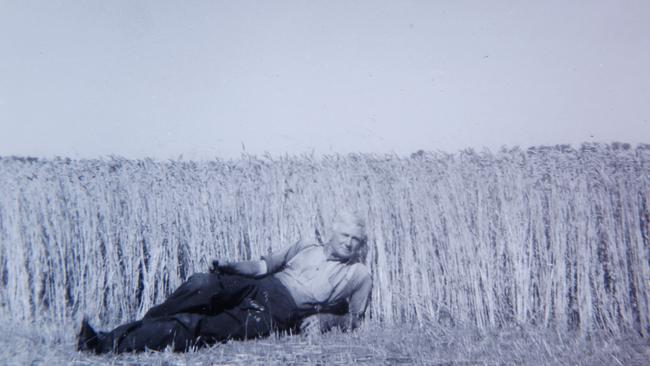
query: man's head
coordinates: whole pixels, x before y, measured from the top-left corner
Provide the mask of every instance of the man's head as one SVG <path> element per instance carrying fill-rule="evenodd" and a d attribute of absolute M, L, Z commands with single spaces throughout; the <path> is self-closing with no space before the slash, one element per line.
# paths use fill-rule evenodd
<path fill-rule="evenodd" d="M 365 262 L 367 254 L 367 237 L 364 220 L 354 213 L 344 212 L 337 216 L 332 226 L 332 235 L 327 244 L 329 247 L 330 255 L 335 258 L 352 263 L 357 262 Z"/>

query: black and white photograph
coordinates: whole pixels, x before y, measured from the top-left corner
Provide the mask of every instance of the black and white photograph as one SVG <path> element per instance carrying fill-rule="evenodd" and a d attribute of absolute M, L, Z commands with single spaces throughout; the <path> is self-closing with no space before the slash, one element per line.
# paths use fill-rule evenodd
<path fill-rule="evenodd" d="M 640 365 L 650 361 L 650 3 L 646 0 L 540 1 L 398 0 L 241 0 L 0 0 L 0 329 L 0 365 Z"/>

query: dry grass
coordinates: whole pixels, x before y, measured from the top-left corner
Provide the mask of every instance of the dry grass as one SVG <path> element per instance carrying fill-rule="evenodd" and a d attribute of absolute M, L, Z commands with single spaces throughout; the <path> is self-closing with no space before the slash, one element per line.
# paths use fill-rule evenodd
<path fill-rule="evenodd" d="M 518 327 L 487 331 L 455 327 L 446 327 L 432 324 L 425 327 L 385 327 L 370 323 L 353 334 L 332 333 L 320 336 L 275 336 L 265 339 L 242 342 L 231 342 L 182 354 L 176 354 L 168 351 L 136 354 L 106 355 L 98 356 L 75 352 L 74 347 L 73 325 L 67 325 L 62 328 L 50 325 L 40 326 L 3 322 L 2 327 L 5 331 L 0 338 L 0 359 L 4 365 L 96 365 L 100 364 L 127 365 L 283 365 L 291 364 L 328 365 L 358 364 L 377 365 L 421 364 L 426 365 L 645 365 L 650 357 L 650 340 L 634 336 L 605 337 L 597 332 L 589 336 L 563 335 L 543 330 Z"/>

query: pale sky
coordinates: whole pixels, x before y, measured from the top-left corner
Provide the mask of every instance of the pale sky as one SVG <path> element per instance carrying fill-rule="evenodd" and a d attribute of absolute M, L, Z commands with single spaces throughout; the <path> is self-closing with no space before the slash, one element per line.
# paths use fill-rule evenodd
<path fill-rule="evenodd" d="M 594 141 L 650 142 L 650 1 L 256 1 L 0 1 L 0 155 L 86 158 L 108 156 L 201 159 L 240 157 L 244 145 L 248 154 L 321 154 L 359 152 L 408 154 L 421 149 L 453 152 L 468 147 L 478 149 Z"/>

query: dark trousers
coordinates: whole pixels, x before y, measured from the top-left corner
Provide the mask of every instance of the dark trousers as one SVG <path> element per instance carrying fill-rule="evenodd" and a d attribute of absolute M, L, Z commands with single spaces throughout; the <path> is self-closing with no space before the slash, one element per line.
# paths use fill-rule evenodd
<path fill-rule="evenodd" d="M 193 275 L 184 283 L 162 304 L 152 307 L 141 320 L 121 325 L 109 332 L 99 333 L 99 344 L 95 350 L 100 353 L 111 352 L 128 352 L 150 350 L 162 350 L 170 346 L 175 351 L 184 351 L 191 347 L 198 347 L 232 339 L 246 339 L 266 336 L 275 331 L 285 331 L 294 330 L 301 318 L 298 310 L 288 290 L 273 276 L 255 279 L 231 275 L 220 275 L 205 273 L 198 273 Z"/>

